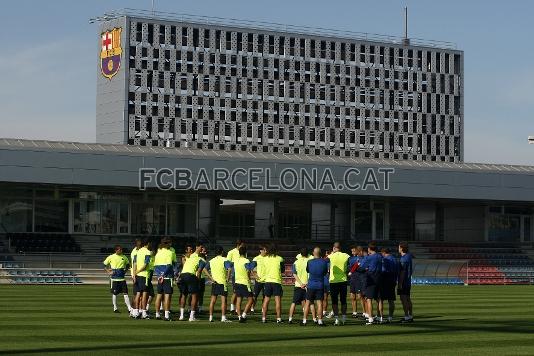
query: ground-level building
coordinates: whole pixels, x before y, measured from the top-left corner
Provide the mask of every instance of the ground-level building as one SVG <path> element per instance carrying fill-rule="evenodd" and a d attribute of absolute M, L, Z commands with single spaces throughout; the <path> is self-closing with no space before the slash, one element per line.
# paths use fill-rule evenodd
<path fill-rule="evenodd" d="M 41 232 L 98 235 L 169 235 L 226 240 L 238 238 L 256 239 L 322 240 L 345 239 L 362 240 L 375 239 L 441 241 L 495 241 L 526 242 L 532 240 L 534 225 L 534 167 L 480 164 L 455 164 L 348 158 L 319 157 L 277 154 L 228 152 L 131 146 L 3 139 L 0 143 L 0 233 L 27 232 Z M 140 191 L 140 169 L 188 170 L 193 178 L 213 169 L 242 170 L 230 188 L 201 185 L 187 189 L 162 190 L 155 187 L 155 177 Z M 326 170 L 330 172 L 334 182 L 315 190 L 308 186 L 297 189 L 275 189 L 288 167 L 299 173 L 317 171 L 320 178 Z M 259 172 L 257 182 L 268 190 L 242 185 L 251 169 Z M 346 169 L 353 169 L 351 189 L 342 185 Z M 373 170 L 369 184 L 363 188 L 369 170 Z M 355 190 L 359 178 L 362 186 Z M 379 174 L 385 168 L 390 174 Z"/>

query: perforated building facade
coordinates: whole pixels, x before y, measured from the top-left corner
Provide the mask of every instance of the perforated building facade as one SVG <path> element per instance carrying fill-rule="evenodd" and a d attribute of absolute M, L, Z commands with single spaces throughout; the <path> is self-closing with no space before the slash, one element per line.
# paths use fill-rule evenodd
<path fill-rule="evenodd" d="M 300 31 L 283 30 L 228 24 L 124 16 L 100 23 L 102 32 L 122 26 L 123 48 L 122 68 L 123 74 L 110 79 L 99 76 L 97 98 L 97 141 L 135 145 L 240 151 L 453 162 L 463 162 L 463 52 L 449 46 L 409 44 L 393 40 L 381 41 Z"/>

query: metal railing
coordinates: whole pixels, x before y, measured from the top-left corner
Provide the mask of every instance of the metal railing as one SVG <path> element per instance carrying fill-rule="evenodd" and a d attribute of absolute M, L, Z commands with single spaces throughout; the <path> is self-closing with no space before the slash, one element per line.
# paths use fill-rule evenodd
<path fill-rule="evenodd" d="M 149 19 L 189 23 L 243 28 L 283 33 L 288 35 L 295 34 L 331 37 L 342 39 L 392 43 L 393 44 L 403 44 L 404 38 L 400 36 L 396 36 L 362 32 L 332 29 L 308 26 L 301 26 L 262 21 L 257 21 L 229 18 L 178 13 L 126 8 L 107 12 L 103 15 L 90 19 L 90 22 L 98 22 L 107 21 L 126 16 Z M 456 44 L 448 41 L 432 40 L 417 38 L 410 38 L 410 44 L 412 45 L 436 48 L 457 49 Z"/>

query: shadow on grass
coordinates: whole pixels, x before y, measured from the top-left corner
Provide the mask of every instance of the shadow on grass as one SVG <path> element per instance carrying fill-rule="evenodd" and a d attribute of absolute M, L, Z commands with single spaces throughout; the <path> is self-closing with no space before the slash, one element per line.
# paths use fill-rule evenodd
<path fill-rule="evenodd" d="M 406 324 L 373 325 L 364 329 L 372 333 L 359 334 L 355 333 L 354 325 L 336 328 L 339 332 L 334 335 L 328 334 L 298 335 L 283 335 L 284 326 L 278 329 L 276 333 L 270 328 L 266 334 L 249 335 L 245 340 L 226 339 L 220 340 L 209 340 L 203 339 L 199 346 L 199 340 L 188 340 L 168 342 L 151 342 L 136 344 L 131 343 L 125 344 L 94 346 L 66 347 L 32 348 L 0 351 L 0 354 L 46 353 L 51 352 L 59 353 L 88 352 L 135 349 L 136 350 L 169 348 L 219 346 L 256 343 L 289 342 L 312 340 L 317 340 L 322 338 L 333 339 L 379 337 L 428 335 L 436 333 L 467 332 L 478 332 L 528 334 L 534 333 L 534 327 L 530 321 L 516 322 L 486 323 L 472 326 L 454 324 L 459 321 L 465 321 L 469 319 L 429 320 L 421 317 L 422 321 Z M 387 326 L 402 327 L 394 331 Z M 427 315 L 426 318 L 437 318 L 438 316 Z"/>

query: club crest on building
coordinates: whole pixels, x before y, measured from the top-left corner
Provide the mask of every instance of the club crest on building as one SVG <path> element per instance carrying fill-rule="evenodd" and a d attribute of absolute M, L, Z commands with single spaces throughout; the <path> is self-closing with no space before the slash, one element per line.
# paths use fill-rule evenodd
<path fill-rule="evenodd" d="M 121 36 L 122 28 L 115 28 L 110 31 L 106 31 L 102 33 L 101 37 L 101 41 L 100 64 L 102 75 L 107 78 L 111 80 L 112 77 L 117 74 L 120 68 L 122 53 L 121 40 Z"/>

